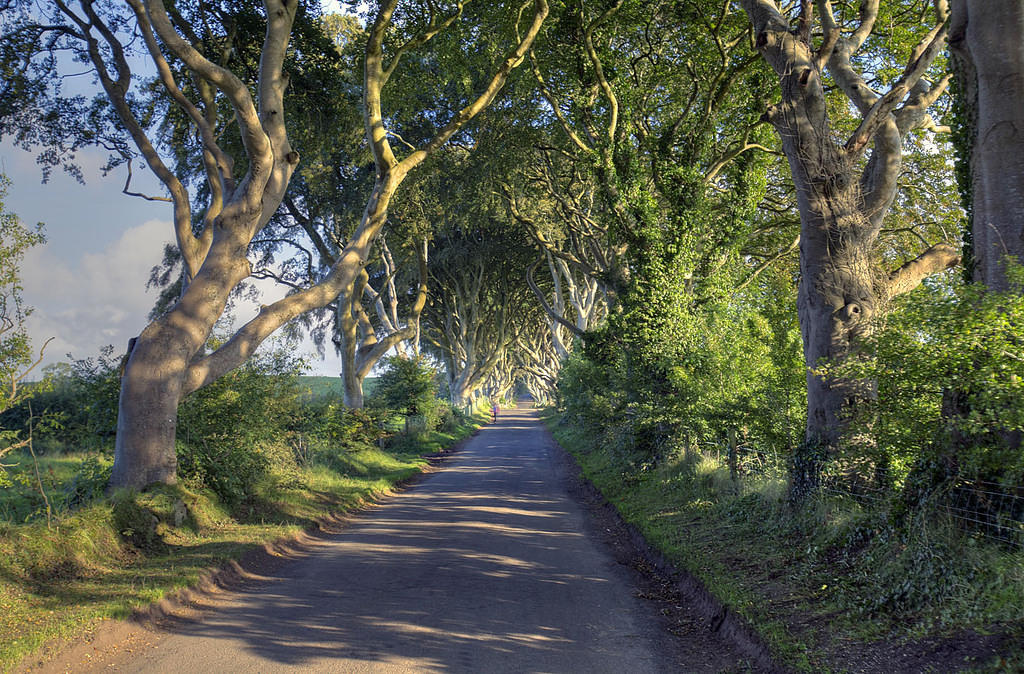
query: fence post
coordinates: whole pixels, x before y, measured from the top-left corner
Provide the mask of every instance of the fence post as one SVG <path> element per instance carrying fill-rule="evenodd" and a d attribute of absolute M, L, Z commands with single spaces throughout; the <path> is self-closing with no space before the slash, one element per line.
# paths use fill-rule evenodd
<path fill-rule="evenodd" d="M 730 478 L 734 485 L 737 486 L 738 472 L 738 464 L 736 434 L 735 429 L 729 428 L 727 436 L 727 460 L 730 474 Z"/>

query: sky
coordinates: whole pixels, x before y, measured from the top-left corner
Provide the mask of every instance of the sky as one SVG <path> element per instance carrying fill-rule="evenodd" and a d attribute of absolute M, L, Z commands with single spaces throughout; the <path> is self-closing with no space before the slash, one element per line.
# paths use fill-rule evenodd
<path fill-rule="evenodd" d="M 151 269 L 160 262 L 164 245 L 173 240 L 169 203 L 151 202 L 122 194 L 124 171 L 102 177 L 100 169 L 107 155 L 100 151 L 84 151 L 78 154 L 85 178 L 85 185 L 56 170 L 45 186 L 34 154 L 15 147 L 7 141 L 0 143 L 0 170 L 12 180 L 4 206 L 27 224 L 44 223 L 47 242 L 28 251 L 21 269 L 25 302 L 34 309 L 28 320 L 28 330 L 36 349 L 53 336 L 42 365 L 68 360 L 68 353 L 75 359 L 97 356 L 104 345 L 113 344 L 116 353 L 123 353 L 129 339 L 138 334 L 147 324 L 146 318 L 157 298 L 157 291 L 145 288 Z M 299 346 L 311 366 L 310 374 L 338 376 L 341 362 L 329 347 L 325 361 L 308 340 Z M 156 194 L 164 193 L 151 176 L 136 170 L 132 190 Z M 256 314 L 258 303 L 242 302 L 234 310 L 237 323 Z M 264 282 L 260 303 L 268 303 L 283 295 L 284 291 Z"/>

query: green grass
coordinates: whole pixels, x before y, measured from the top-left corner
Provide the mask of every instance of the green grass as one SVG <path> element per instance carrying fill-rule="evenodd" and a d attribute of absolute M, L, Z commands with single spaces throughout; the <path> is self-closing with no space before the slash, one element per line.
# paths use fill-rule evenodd
<path fill-rule="evenodd" d="M 38 519 L 28 523 L 0 521 L 0 669 L 8 670 L 53 639 L 75 637 L 98 619 L 127 617 L 133 610 L 198 581 L 201 573 L 260 545 L 313 527 L 320 517 L 357 508 L 422 470 L 427 461 L 423 456 L 449 446 L 472 433 L 483 421 L 475 419 L 446 433 L 435 432 L 418 439 L 407 438 L 388 449 L 367 448 L 338 454 L 330 468 L 317 464 L 285 477 L 272 475 L 252 495 L 230 509 L 218 502 L 213 493 L 180 486 L 159 488 L 139 494 L 122 493 L 72 512 L 61 512 L 51 527 Z M 44 458 L 45 471 L 52 467 L 55 484 L 71 475 L 84 456 Z M 140 522 L 151 522 L 154 516 L 158 522 L 148 542 L 136 535 L 129 544 L 124 535 Z M 21 507 L 18 500 L 30 498 L 18 484 L 0 493 L 10 509 Z M 187 511 L 186 520 L 174 526 L 175 502 L 181 502 Z"/>
<path fill-rule="evenodd" d="M 550 411 L 545 418 L 558 441 L 577 458 L 585 475 L 650 542 L 678 566 L 697 576 L 713 594 L 747 619 L 786 665 L 805 671 L 830 671 L 843 666 L 833 654 L 848 646 L 870 649 L 870 645 L 954 634 L 959 630 L 1006 632 L 1019 641 L 1024 631 L 1024 551 L 1004 549 L 967 538 L 939 522 L 913 523 L 899 529 L 880 514 L 847 497 L 819 501 L 799 516 L 786 505 L 787 484 L 782 476 L 746 475 L 739 485 L 731 480 L 727 466 L 713 457 L 671 457 L 655 467 L 635 466 L 614 449 L 595 446 L 592 431 L 559 425 Z M 1009 669 L 1024 662 L 1022 653 L 1010 653 Z"/>
<path fill-rule="evenodd" d="M 340 399 L 344 397 L 344 385 L 341 377 L 321 376 L 298 376 L 300 390 L 307 391 L 308 399 L 312 400 L 333 397 Z M 377 377 L 367 377 L 363 383 L 363 395 L 368 398 L 372 395 L 376 385 Z"/>
<path fill-rule="evenodd" d="M 42 496 L 43 492 L 53 508 L 60 509 L 65 500 L 64 487 L 72 478 L 85 458 L 96 455 L 88 453 L 50 454 L 39 456 L 34 460 L 26 450 L 6 456 L 3 460 L 8 474 L 15 484 L 6 488 L 0 488 L 0 521 L 21 523 L 40 517 L 45 511 L 45 501 Z M 40 482 L 42 486 L 42 494 L 39 490 Z M 36 473 L 38 467 L 38 478 Z"/>

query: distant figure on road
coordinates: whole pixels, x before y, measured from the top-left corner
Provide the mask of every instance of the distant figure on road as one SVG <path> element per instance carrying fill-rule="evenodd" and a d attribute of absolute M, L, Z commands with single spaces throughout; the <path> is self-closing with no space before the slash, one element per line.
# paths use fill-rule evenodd
<path fill-rule="evenodd" d="M 491 409 L 492 415 L 492 423 L 496 421 L 498 414 L 499 410 L 499 406 L 497 402 L 494 402 Z"/>

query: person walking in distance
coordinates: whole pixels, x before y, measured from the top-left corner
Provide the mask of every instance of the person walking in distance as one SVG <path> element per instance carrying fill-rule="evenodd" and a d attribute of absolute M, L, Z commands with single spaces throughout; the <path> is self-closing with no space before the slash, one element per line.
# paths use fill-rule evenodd
<path fill-rule="evenodd" d="M 499 408 L 497 401 L 492 404 L 492 410 L 491 408 L 492 416 L 492 423 L 496 421 L 498 416 Z"/>

